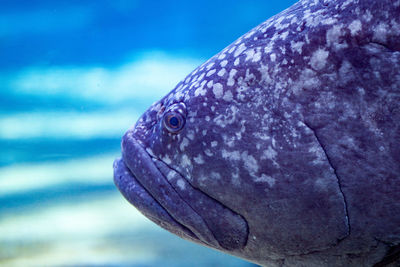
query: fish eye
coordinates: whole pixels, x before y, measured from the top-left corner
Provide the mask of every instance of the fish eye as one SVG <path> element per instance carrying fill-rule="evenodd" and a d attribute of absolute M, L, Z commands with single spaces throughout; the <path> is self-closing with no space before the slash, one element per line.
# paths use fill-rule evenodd
<path fill-rule="evenodd" d="M 185 119 L 184 118 L 180 113 L 172 111 L 168 111 L 170 112 L 165 113 L 163 119 L 163 123 L 165 128 L 171 133 L 177 133 L 181 130 L 182 130 L 185 123 Z"/>

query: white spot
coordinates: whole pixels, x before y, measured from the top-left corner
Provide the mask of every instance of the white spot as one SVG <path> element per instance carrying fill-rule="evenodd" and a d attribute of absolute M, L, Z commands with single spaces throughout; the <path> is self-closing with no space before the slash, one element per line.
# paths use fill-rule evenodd
<path fill-rule="evenodd" d="M 365 14 L 363 16 L 364 20 L 368 22 L 370 22 L 373 17 L 370 11 L 371 10 L 366 10 Z"/>
<path fill-rule="evenodd" d="M 261 58 L 261 52 L 254 49 L 250 49 L 245 52 L 245 53 L 247 56 L 245 60 L 247 61 L 252 60 L 254 62 L 258 62 Z M 238 59 L 239 58 L 235 59 L 238 60 Z"/>
<path fill-rule="evenodd" d="M 210 175 L 211 178 L 214 179 L 218 180 L 222 177 L 221 176 L 220 174 L 215 172 L 211 172 Z"/>
<path fill-rule="evenodd" d="M 229 72 L 229 77 L 227 83 L 228 86 L 233 86 L 235 83 L 235 81 L 233 77 L 234 77 L 237 72 L 237 70 L 235 69 L 231 69 L 230 74 Z"/>
<path fill-rule="evenodd" d="M 276 58 L 276 54 L 275 53 L 271 53 L 273 54 L 270 54 L 270 58 L 272 62 L 275 62 Z"/>
<path fill-rule="evenodd" d="M 231 180 L 232 184 L 236 186 L 240 186 L 241 182 L 239 178 L 239 174 L 237 169 L 236 167 L 236 172 L 232 173 Z"/>
<path fill-rule="evenodd" d="M 286 39 L 289 33 L 290 32 L 286 31 L 282 33 L 281 32 L 280 37 L 283 41 L 284 40 Z"/>
<path fill-rule="evenodd" d="M 314 89 L 319 87 L 321 82 L 314 71 L 306 68 L 307 69 L 302 70 L 302 71 L 298 80 L 298 81 L 295 82 L 291 88 L 294 94 L 298 95 L 301 91 L 306 90 Z"/>
<path fill-rule="evenodd" d="M 221 67 L 225 67 L 227 65 L 228 61 L 227 60 L 223 60 L 220 64 Z"/>
<path fill-rule="evenodd" d="M 261 60 L 262 53 L 260 52 L 262 51 L 257 51 L 254 56 L 253 58 L 253 62 L 257 62 Z"/>
<path fill-rule="evenodd" d="M 240 58 L 236 58 L 236 60 L 234 62 L 234 66 L 238 66 L 240 62 Z"/>
<path fill-rule="evenodd" d="M 243 37 L 246 39 L 250 38 L 255 32 L 254 30 L 249 32 Z"/>
<path fill-rule="evenodd" d="M 203 164 L 204 162 L 203 158 L 201 154 L 200 154 L 196 157 L 194 157 L 194 161 L 198 164 Z"/>
<path fill-rule="evenodd" d="M 193 77 L 193 81 L 198 81 L 198 77 L 200 76 L 196 75 Z"/>
<path fill-rule="evenodd" d="M 187 136 L 190 140 L 194 140 L 194 138 L 195 136 L 193 131 L 190 131 L 187 135 Z"/>
<path fill-rule="evenodd" d="M 257 160 L 251 155 L 249 155 L 247 151 L 246 151 L 242 153 L 242 159 L 244 163 L 244 167 L 251 173 L 253 173 L 257 172 L 259 168 Z"/>
<path fill-rule="evenodd" d="M 314 165 L 322 164 L 326 162 L 326 158 L 325 154 L 321 148 L 322 147 L 316 146 L 311 146 L 308 151 L 313 154 L 314 154 L 315 157 L 313 161 L 312 161 Z"/>
<path fill-rule="evenodd" d="M 360 95 L 364 96 L 365 95 L 365 91 L 364 88 L 358 87 L 357 90 Z"/>
<path fill-rule="evenodd" d="M 154 157 L 155 157 L 154 153 L 151 148 L 147 147 L 146 150 L 148 154 Z"/>
<path fill-rule="evenodd" d="M 229 50 L 228 53 L 232 53 L 236 48 L 236 46 L 232 46 Z"/>
<path fill-rule="evenodd" d="M 226 54 L 225 53 L 221 53 L 218 58 L 220 60 L 224 59 L 226 56 Z"/>
<path fill-rule="evenodd" d="M 192 165 L 191 161 L 190 160 L 186 154 L 184 154 L 181 159 L 181 163 L 182 167 L 187 167 Z"/>
<path fill-rule="evenodd" d="M 355 2 L 353 1 L 355 0 L 348 0 L 342 4 L 341 9 L 343 10 L 344 9 L 349 5 Z"/>
<path fill-rule="evenodd" d="M 207 91 L 206 90 L 202 85 L 201 87 L 197 88 L 194 93 L 194 94 L 196 97 L 200 95 L 203 96 L 204 96 Z"/>
<path fill-rule="evenodd" d="M 216 98 L 221 98 L 223 94 L 223 88 L 222 84 L 218 83 L 216 83 L 213 87 L 213 92 Z"/>
<path fill-rule="evenodd" d="M 245 44 L 243 43 L 242 42 L 236 50 L 234 54 L 234 57 L 238 57 L 246 48 Z"/>
<path fill-rule="evenodd" d="M 200 81 L 201 79 L 202 81 L 205 75 L 205 73 L 202 73 L 198 79 Z M 203 82 L 205 82 L 204 80 Z"/>
<path fill-rule="evenodd" d="M 209 149 L 205 149 L 204 152 L 207 156 L 212 157 L 214 155 Z"/>
<path fill-rule="evenodd" d="M 349 27 L 351 34 L 352 35 L 354 36 L 357 32 L 361 30 L 361 26 L 362 26 L 360 21 L 358 20 L 354 20 L 349 26 Z"/>
<path fill-rule="evenodd" d="M 184 137 L 180 145 L 180 150 L 183 151 L 184 151 L 187 146 L 188 146 L 189 142 L 189 140 L 185 137 Z"/>
<path fill-rule="evenodd" d="M 213 62 L 211 63 L 208 65 L 207 65 L 206 69 L 208 70 L 212 69 L 210 68 L 216 63 Z"/>
<path fill-rule="evenodd" d="M 347 83 L 354 79 L 355 77 L 352 65 L 351 64 L 351 63 L 346 60 L 344 60 L 339 70 L 340 79 L 341 79 L 343 83 Z"/>
<path fill-rule="evenodd" d="M 223 68 L 218 72 L 218 76 L 222 77 L 226 72 L 226 70 L 227 69 Z"/>
<path fill-rule="evenodd" d="M 216 72 L 216 69 L 213 69 L 209 71 L 206 75 L 208 77 L 212 75 Z"/>
<path fill-rule="evenodd" d="M 224 149 L 220 152 L 222 153 L 222 157 L 225 159 L 236 160 L 240 160 L 240 152 L 238 151 L 228 151 Z"/>
<path fill-rule="evenodd" d="M 208 89 L 209 88 L 213 87 L 213 80 L 210 80 L 207 84 Z"/>
<path fill-rule="evenodd" d="M 339 42 L 339 37 L 341 36 L 341 32 L 342 28 L 340 25 L 335 25 L 327 31 L 326 36 L 327 45 L 330 46 L 334 44 Z"/>
<path fill-rule="evenodd" d="M 218 144 L 218 142 L 216 141 L 212 141 L 211 143 L 211 147 L 216 147 Z"/>
<path fill-rule="evenodd" d="M 337 22 L 337 19 L 330 17 L 328 18 L 323 20 L 321 23 L 327 25 L 331 25 Z"/>
<path fill-rule="evenodd" d="M 217 115 L 213 120 L 219 127 L 224 128 L 226 125 L 234 123 L 236 119 L 236 115 L 239 109 L 239 108 L 234 105 L 230 105 L 229 108 L 230 109 L 225 110 L 228 112 L 226 113 Z M 226 138 L 226 135 L 223 135 L 223 137 L 225 136 Z M 225 139 L 224 141 L 226 141 Z M 228 111 L 229 110 L 231 111 Z"/>
<path fill-rule="evenodd" d="M 302 48 L 304 44 L 304 42 L 296 42 L 292 41 L 291 43 L 291 47 L 292 51 L 295 51 L 299 53 L 300 54 L 302 54 Z"/>
<path fill-rule="evenodd" d="M 182 190 L 185 190 L 185 182 L 181 179 L 180 178 L 177 182 L 177 186 Z"/>
<path fill-rule="evenodd" d="M 172 162 L 168 155 L 165 155 L 165 156 L 161 158 L 164 163 L 168 165 L 172 163 Z"/>
<path fill-rule="evenodd" d="M 229 91 L 226 91 L 223 97 L 223 101 L 224 100 L 228 102 L 233 100 L 233 96 L 231 92 L 232 91 L 227 90 Z"/>
<path fill-rule="evenodd" d="M 329 56 L 329 52 L 323 49 L 318 49 L 318 50 L 314 52 L 312 56 L 311 55 L 310 63 L 313 69 L 318 70 L 319 70 L 323 69 L 326 65 L 328 56 Z"/>
<path fill-rule="evenodd" d="M 384 24 L 385 23 L 380 23 L 379 25 L 375 27 L 374 32 L 374 39 L 375 39 L 380 42 L 385 43 L 386 43 L 387 36 L 388 30 L 388 25 Z"/>
<path fill-rule="evenodd" d="M 269 187 L 271 188 L 275 185 L 276 179 L 270 176 L 263 174 L 262 173 L 261 177 L 255 177 L 254 181 L 257 182 L 264 182 L 268 183 Z"/>
<path fill-rule="evenodd" d="M 264 48 L 264 52 L 267 53 L 267 54 L 272 52 L 273 46 L 273 42 L 269 42 L 271 43 L 268 43 L 266 47 Z"/>
<path fill-rule="evenodd" d="M 175 179 L 175 171 L 169 171 L 169 173 L 167 175 L 167 180 L 171 181 L 174 177 Z"/>
<path fill-rule="evenodd" d="M 247 54 L 245 61 L 247 61 L 253 58 L 255 53 L 255 50 L 254 49 L 250 49 L 246 51 L 245 52 L 246 56 Z"/>
<path fill-rule="evenodd" d="M 264 151 L 263 156 L 265 156 L 265 158 L 272 160 L 274 160 L 277 154 L 277 153 L 270 145 L 266 151 Z"/>

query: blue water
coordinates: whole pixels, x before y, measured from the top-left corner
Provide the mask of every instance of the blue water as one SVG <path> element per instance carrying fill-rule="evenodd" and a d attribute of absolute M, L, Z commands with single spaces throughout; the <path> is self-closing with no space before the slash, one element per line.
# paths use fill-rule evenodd
<path fill-rule="evenodd" d="M 0 266 L 252 266 L 247 262 L 182 240 L 153 225 L 123 199 L 112 183 L 112 160 L 119 155 L 120 137 L 148 106 L 172 89 L 176 83 L 198 65 L 221 50 L 243 34 L 266 19 L 293 4 L 294 0 L 267 1 L 259 0 L 151 1 L 138 0 L 90 1 L 85 0 L 55 1 L 34 1 L 2 0 L 0 7 Z"/>

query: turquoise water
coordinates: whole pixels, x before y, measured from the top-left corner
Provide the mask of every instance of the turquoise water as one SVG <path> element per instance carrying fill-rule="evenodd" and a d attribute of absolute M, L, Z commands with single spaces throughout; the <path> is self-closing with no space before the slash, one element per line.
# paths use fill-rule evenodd
<path fill-rule="evenodd" d="M 225 0 L 187 1 L 144 1 L 140 0 L 88 1 L 1 1 L 0 19 L 0 266 L 252 266 L 241 260 L 182 240 L 154 225 L 124 200 L 112 182 L 112 162 L 120 153 L 120 138 L 146 108 L 169 91 L 194 68 L 226 46 L 251 28 L 295 2 L 287 0 L 276 1 L 246 0 L 230 1 Z"/>

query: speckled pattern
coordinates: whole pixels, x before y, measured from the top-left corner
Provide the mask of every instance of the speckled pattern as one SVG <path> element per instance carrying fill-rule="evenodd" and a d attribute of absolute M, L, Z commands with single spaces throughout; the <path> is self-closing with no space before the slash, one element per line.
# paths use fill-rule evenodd
<path fill-rule="evenodd" d="M 343 0 L 333 1 L 303 0 L 258 26 L 193 71 L 166 96 L 152 105 L 125 135 L 122 144 L 122 158 L 114 163 L 115 182 L 124 196 L 147 216 L 161 226 L 182 237 L 267 266 L 372 266 L 377 263 L 383 266 L 398 254 L 400 242 L 400 0 Z M 177 133 L 169 131 L 163 122 L 167 114 L 175 114 L 185 122 Z"/>

